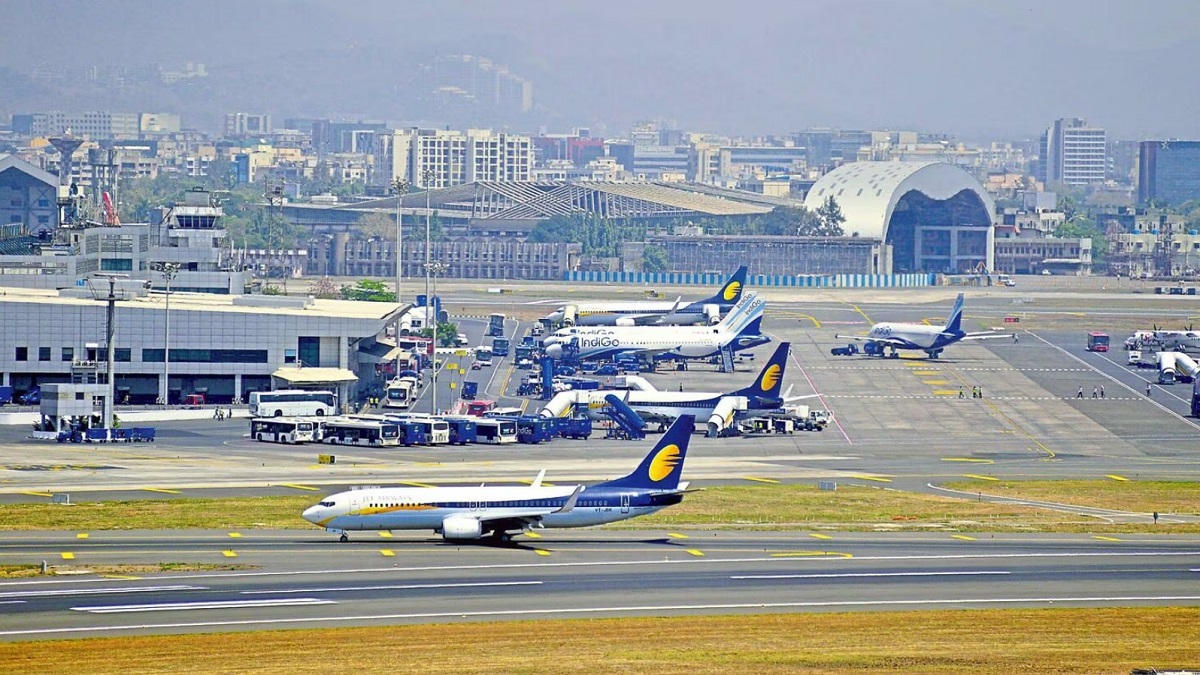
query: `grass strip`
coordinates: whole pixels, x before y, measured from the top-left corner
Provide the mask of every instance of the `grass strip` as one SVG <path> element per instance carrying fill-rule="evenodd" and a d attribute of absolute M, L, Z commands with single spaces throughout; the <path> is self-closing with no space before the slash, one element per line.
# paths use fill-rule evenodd
<path fill-rule="evenodd" d="M 981 492 L 987 495 L 1061 503 L 1097 508 L 1146 513 L 1158 512 L 1191 515 L 1200 514 L 1200 481 L 1145 481 L 1132 479 L 1127 481 L 1103 480 L 976 481 L 964 481 L 943 484 L 948 488 L 969 492 Z"/>
<path fill-rule="evenodd" d="M 1200 624 L 1200 609 L 1183 607 L 977 610 L 797 614 L 497 622 L 184 635 L 98 638 L 29 643 L 0 643 L 0 672 L 58 672 L 66 662 L 72 670 L 89 673 L 275 673 L 324 672 L 523 673 L 578 672 L 581 663 L 598 672 L 683 673 L 814 673 L 849 672 L 1010 674 L 1020 672 L 1088 673 L 1129 673 L 1135 668 L 1196 666 L 1195 627 Z"/>
<path fill-rule="evenodd" d="M 735 529 L 750 530 L 833 529 L 847 531 L 914 530 L 993 532 L 1126 533 L 1149 532 L 1200 533 L 1200 523 L 1147 525 L 1139 524 L 1108 524 L 1093 518 L 1044 509 L 943 496 L 843 485 L 835 491 L 823 491 L 807 484 L 717 486 L 687 495 L 683 503 L 652 515 L 608 526 L 626 529 L 665 528 Z M 84 502 L 69 507 L 50 504 L 0 505 L 0 530 L 261 529 L 313 529 L 298 514 L 313 502 L 311 495 L 292 496 Z M 1135 510 L 1143 503 L 1170 504 L 1157 510 L 1194 513 L 1200 500 L 1194 484 L 1103 481 L 1042 481 L 1028 491 L 1029 497 L 1050 501 Z M 990 482 L 962 482 L 955 489 L 997 494 L 1022 487 L 1022 483 Z M 1063 487 L 1055 483 L 1086 483 L 1085 488 Z M 1095 498 L 1103 490 L 1113 500 Z M 1173 495 L 1170 500 L 1158 495 Z"/>

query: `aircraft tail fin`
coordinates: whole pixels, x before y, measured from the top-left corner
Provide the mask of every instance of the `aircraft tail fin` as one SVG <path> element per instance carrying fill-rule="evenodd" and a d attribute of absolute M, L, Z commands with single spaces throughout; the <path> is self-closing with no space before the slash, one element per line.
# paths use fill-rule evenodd
<path fill-rule="evenodd" d="M 952 334 L 962 332 L 961 325 L 964 301 L 964 294 L 960 293 L 957 298 L 943 332 Z"/>
<path fill-rule="evenodd" d="M 733 393 L 740 396 L 767 398 L 776 398 L 780 396 L 790 346 L 790 342 L 781 342 L 776 349 L 752 384 Z"/>
<path fill-rule="evenodd" d="M 700 302 L 699 304 L 711 304 L 726 305 L 737 303 L 742 297 L 746 282 L 748 268 L 743 264 L 732 274 L 720 290 L 715 294 L 707 299 Z"/>
<path fill-rule="evenodd" d="M 695 417 L 691 415 L 680 415 L 634 471 L 626 476 L 600 484 L 594 487 L 612 487 L 670 491 L 678 488 L 688 445 L 694 429 Z"/>
<path fill-rule="evenodd" d="M 756 293 L 751 292 L 743 296 L 739 301 L 726 315 L 716 327 L 720 331 L 736 335 L 744 334 L 747 327 L 761 319 L 765 306 L 765 302 L 759 299 Z"/>

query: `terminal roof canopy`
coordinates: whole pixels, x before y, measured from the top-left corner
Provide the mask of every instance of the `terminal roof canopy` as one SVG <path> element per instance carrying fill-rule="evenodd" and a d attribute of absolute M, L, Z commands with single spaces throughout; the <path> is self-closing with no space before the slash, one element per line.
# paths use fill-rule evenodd
<path fill-rule="evenodd" d="M 357 381 L 357 377 L 351 370 L 336 368 L 310 367 L 312 368 L 281 368 L 272 373 L 273 377 L 284 381 L 291 385 L 314 385 L 347 383 Z"/>

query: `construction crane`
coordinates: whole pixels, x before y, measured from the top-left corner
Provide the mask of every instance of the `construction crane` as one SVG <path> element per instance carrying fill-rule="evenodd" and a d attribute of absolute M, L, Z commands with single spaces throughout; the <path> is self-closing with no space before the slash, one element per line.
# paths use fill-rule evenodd
<path fill-rule="evenodd" d="M 106 226 L 113 227 L 120 227 L 121 223 L 117 212 L 109 193 L 105 190 L 102 194 L 102 198 L 104 213 L 104 222 Z"/>

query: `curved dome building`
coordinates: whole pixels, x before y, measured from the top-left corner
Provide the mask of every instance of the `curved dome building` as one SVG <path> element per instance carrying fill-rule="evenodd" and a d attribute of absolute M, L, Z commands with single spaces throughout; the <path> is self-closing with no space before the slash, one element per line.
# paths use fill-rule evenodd
<path fill-rule="evenodd" d="M 976 269 L 980 263 L 993 270 L 993 201 L 974 177 L 959 167 L 941 162 L 853 162 L 830 172 L 816 182 L 806 196 L 805 206 L 815 211 L 832 195 L 846 218 L 843 226 L 847 234 L 876 238 L 891 247 L 891 270 L 897 273 L 918 272 L 960 272 Z"/>

